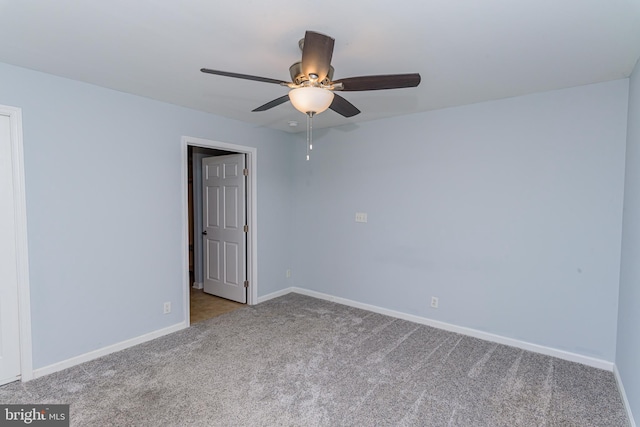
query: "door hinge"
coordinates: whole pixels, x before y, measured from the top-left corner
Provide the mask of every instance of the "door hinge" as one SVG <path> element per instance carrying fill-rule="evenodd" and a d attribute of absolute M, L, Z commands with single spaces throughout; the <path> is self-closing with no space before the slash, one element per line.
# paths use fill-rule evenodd
<path fill-rule="evenodd" d="M 243 174 L 244 176 L 248 176 L 249 175 L 249 171 L 248 168 L 244 168 L 243 170 Z"/>
<path fill-rule="evenodd" d="M 244 282 L 244 287 L 247 288 L 248 288 L 249 284 L 249 282 L 250 281 L 246 280 Z"/>
<path fill-rule="evenodd" d="M 245 233 L 248 233 L 249 228 L 248 225 L 244 225 L 243 230 Z"/>

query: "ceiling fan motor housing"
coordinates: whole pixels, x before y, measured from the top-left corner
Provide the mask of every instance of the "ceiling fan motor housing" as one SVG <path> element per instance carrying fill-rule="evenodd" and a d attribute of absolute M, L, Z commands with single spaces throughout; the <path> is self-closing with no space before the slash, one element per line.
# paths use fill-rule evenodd
<path fill-rule="evenodd" d="M 289 71 L 291 78 L 292 82 L 297 85 L 303 85 L 307 82 L 309 82 L 309 78 L 302 71 L 302 64 L 300 61 L 295 63 L 290 66 Z M 333 78 L 334 72 L 334 67 L 330 66 L 326 78 L 318 83 L 322 86 L 329 86 Z"/>

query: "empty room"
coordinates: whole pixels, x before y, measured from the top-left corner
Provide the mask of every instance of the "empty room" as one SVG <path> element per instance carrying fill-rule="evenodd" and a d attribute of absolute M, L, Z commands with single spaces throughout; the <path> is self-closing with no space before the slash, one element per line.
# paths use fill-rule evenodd
<path fill-rule="evenodd" d="M 38 1 L 0 3 L 0 419 L 0 425 L 51 425 L 354 426 L 635 426 L 640 416 L 640 0 L 624 0 L 364 2 L 216 2 Z M 228 313 L 195 318 L 194 295 L 227 304 Z"/>

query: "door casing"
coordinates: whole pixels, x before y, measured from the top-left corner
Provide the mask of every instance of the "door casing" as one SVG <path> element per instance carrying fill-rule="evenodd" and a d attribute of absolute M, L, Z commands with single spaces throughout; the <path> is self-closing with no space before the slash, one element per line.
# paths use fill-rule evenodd
<path fill-rule="evenodd" d="M 26 202 L 24 172 L 22 126 L 22 112 L 20 108 L 0 105 L 0 114 L 9 117 L 10 123 L 12 159 L 11 158 L 13 181 L 15 234 L 16 242 L 16 267 L 18 286 L 18 303 L 20 350 L 20 380 L 25 381 L 33 379 L 31 322 L 29 273 L 28 258 Z"/>
<path fill-rule="evenodd" d="M 182 136 L 182 177 L 183 205 L 182 209 L 183 241 L 182 247 L 183 255 L 183 304 L 187 324 L 189 324 L 190 310 L 188 247 L 188 235 L 189 231 L 188 224 L 189 218 L 188 209 L 187 178 L 188 146 L 216 149 L 246 154 L 246 167 L 249 172 L 246 195 L 247 205 L 247 223 L 249 227 L 247 235 L 247 279 L 249 283 L 247 291 L 247 305 L 257 304 L 258 300 L 257 238 L 257 148 L 193 137 Z"/>

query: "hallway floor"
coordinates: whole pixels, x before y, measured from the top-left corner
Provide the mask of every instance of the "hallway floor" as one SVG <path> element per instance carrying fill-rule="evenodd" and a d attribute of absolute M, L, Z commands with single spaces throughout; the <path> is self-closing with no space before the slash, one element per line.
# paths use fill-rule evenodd
<path fill-rule="evenodd" d="M 246 305 L 215 296 L 206 293 L 201 289 L 197 289 L 191 288 L 190 295 L 190 320 L 191 324 L 212 318 L 222 314 L 230 312 L 245 306 Z"/>

